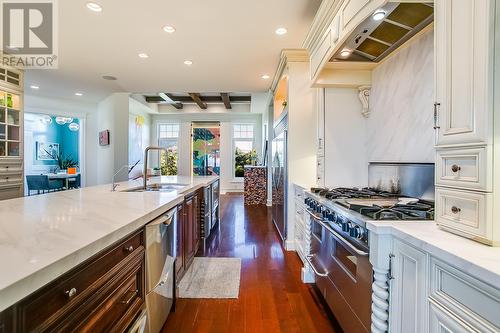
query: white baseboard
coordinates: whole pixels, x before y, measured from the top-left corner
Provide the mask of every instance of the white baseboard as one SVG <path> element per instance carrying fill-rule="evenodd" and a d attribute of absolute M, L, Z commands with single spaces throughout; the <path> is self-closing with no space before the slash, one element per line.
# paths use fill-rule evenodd
<path fill-rule="evenodd" d="M 286 240 L 285 243 L 285 249 L 288 251 L 294 251 L 295 249 L 295 242 L 290 240 Z"/>

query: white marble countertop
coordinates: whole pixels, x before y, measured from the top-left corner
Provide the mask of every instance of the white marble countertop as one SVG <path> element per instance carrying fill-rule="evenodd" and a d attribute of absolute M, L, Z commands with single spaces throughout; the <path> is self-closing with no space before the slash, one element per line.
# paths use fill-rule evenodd
<path fill-rule="evenodd" d="M 500 247 L 490 247 L 450 233 L 438 228 L 434 221 L 428 222 L 393 222 L 371 221 L 366 223 L 369 230 L 378 234 L 390 234 L 428 253 L 433 256 L 442 260 L 464 272 L 465 272 L 499 289 L 500 289 Z"/>
<path fill-rule="evenodd" d="M 148 183 L 167 183 L 186 184 L 186 188 L 171 192 L 122 192 L 142 186 L 141 180 L 121 182 L 116 192 L 111 192 L 111 184 L 88 187 L 76 190 L 58 192 L 3 201 L 0 202 L 0 312 L 112 244 L 145 225 L 150 221 L 183 201 L 183 195 L 213 183 L 218 177 L 171 177 L 153 177 Z"/>

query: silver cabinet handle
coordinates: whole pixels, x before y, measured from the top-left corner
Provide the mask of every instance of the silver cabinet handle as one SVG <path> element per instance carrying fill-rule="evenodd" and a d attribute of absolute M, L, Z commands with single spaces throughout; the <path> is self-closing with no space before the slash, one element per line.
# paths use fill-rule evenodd
<path fill-rule="evenodd" d="M 390 255 L 389 253 L 389 272 L 387 274 L 387 278 L 390 280 L 396 279 L 395 278 L 392 273 L 393 273 L 393 260 L 395 257 L 395 255 L 391 253 Z"/>
<path fill-rule="evenodd" d="M 77 293 L 77 289 L 76 288 L 72 288 L 69 290 L 65 291 L 66 296 L 70 299 L 74 297 Z"/>
<path fill-rule="evenodd" d="M 439 119 L 438 109 L 441 104 L 437 102 L 435 102 L 434 105 L 434 124 L 433 128 L 435 129 L 439 129 L 441 127 L 438 124 L 438 117 Z"/>
<path fill-rule="evenodd" d="M 461 208 L 454 206 L 451 207 L 451 211 L 453 214 L 457 214 L 461 212 Z"/>
<path fill-rule="evenodd" d="M 313 256 L 314 255 L 308 255 L 307 257 L 306 255 L 306 260 L 309 264 L 313 270 L 315 274 L 321 277 L 327 277 L 329 272 L 327 270 L 325 273 L 321 273 L 316 269 L 311 260 Z"/>
<path fill-rule="evenodd" d="M 461 167 L 459 165 L 454 164 L 451 168 L 452 172 L 456 173 L 461 170 Z"/>

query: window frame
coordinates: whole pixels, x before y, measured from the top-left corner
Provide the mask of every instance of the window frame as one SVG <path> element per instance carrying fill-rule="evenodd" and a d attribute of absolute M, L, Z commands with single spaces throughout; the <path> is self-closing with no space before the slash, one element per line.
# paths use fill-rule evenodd
<path fill-rule="evenodd" d="M 257 149 L 255 148 L 256 142 L 255 132 L 256 128 L 256 124 L 254 123 L 237 122 L 232 124 L 231 132 L 232 142 L 232 176 L 233 182 L 243 182 L 245 177 L 236 177 L 235 173 L 236 171 L 236 141 L 252 142 L 252 150 Z M 244 137 L 235 137 L 235 126 L 252 126 L 252 138 Z"/>
<path fill-rule="evenodd" d="M 180 140 L 181 124 L 179 123 L 171 122 L 165 123 L 160 121 L 157 125 L 157 130 L 156 141 L 159 147 L 161 147 L 160 142 L 160 140 L 164 140 L 170 143 L 176 142 L 175 143 L 177 147 L 177 175 L 174 176 L 178 176 L 181 165 L 180 166 L 181 161 L 180 156 Z M 162 126 L 168 126 L 171 125 L 177 126 L 177 136 L 175 137 L 169 137 L 168 134 L 165 138 L 160 136 L 162 132 L 161 129 Z M 158 156 L 157 156 L 159 166 L 161 163 L 161 151 L 158 151 Z M 173 132 L 167 130 L 166 133 Z"/>

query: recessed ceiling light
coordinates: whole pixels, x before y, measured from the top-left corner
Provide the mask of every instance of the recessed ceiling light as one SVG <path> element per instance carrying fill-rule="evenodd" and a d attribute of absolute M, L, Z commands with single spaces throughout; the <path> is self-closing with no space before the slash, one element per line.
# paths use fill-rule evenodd
<path fill-rule="evenodd" d="M 185 65 L 190 66 L 194 63 L 190 60 L 185 60 L 184 63 Z"/>
<path fill-rule="evenodd" d="M 75 96 L 81 97 L 82 95 L 83 97 L 83 93 L 77 92 L 76 91 Z"/>
<path fill-rule="evenodd" d="M 149 55 L 145 53 L 140 53 L 137 55 L 141 58 L 146 59 L 144 58 L 149 58 Z"/>
<path fill-rule="evenodd" d="M 372 19 L 376 21 L 380 21 L 380 20 L 384 19 L 384 18 L 386 15 L 385 11 L 381 10 L 377 10 L 372 16 Z"/>
<path fill-rule="evenodd" d="M 97 4 L 99 3 L 92 2 L 88 2 L 86 5 L 87 8 L 92 11 L 97 12 L 101 12 L 103 10 L 101 5 Z"/>
<path fill-rule="evenodd" d="M 36 90 L 38 90 L 40 87 L 36 85 L 31 85 L 30 88 Z"/>
<path fill-rule="evenodd" d="M 175 27 L 168 25 L 166 25 L 162 28 L 165 32 L 170 33 L 174 33 L 176 31 Z"/>
<path fill-rule="evenodd" d="M 283 35 L 287 33 L 287 29 L 282 27 L 281 27 L 277 29 L 276 28 L 275 33 L 278 35 Z"/>
<path fill-rule="evenodd" d="M 105 80 L 113 81 L 117 80 L 117 78 L 113 76 L 109 75 L 105 75 L 101 77 Z"/>
<path fill-rule="evenodd" d="M 341 51 L 340 55 L 343 57 L 348 57 L 351 53 L 351 51 L 346 49 L 345 49 Z"/>
<path fill-rule="evenodd" d="M 265 74 L 260 77 L 265 80 L 266 80 L 270 78 L 270 76 L 266 74 Z"/>

